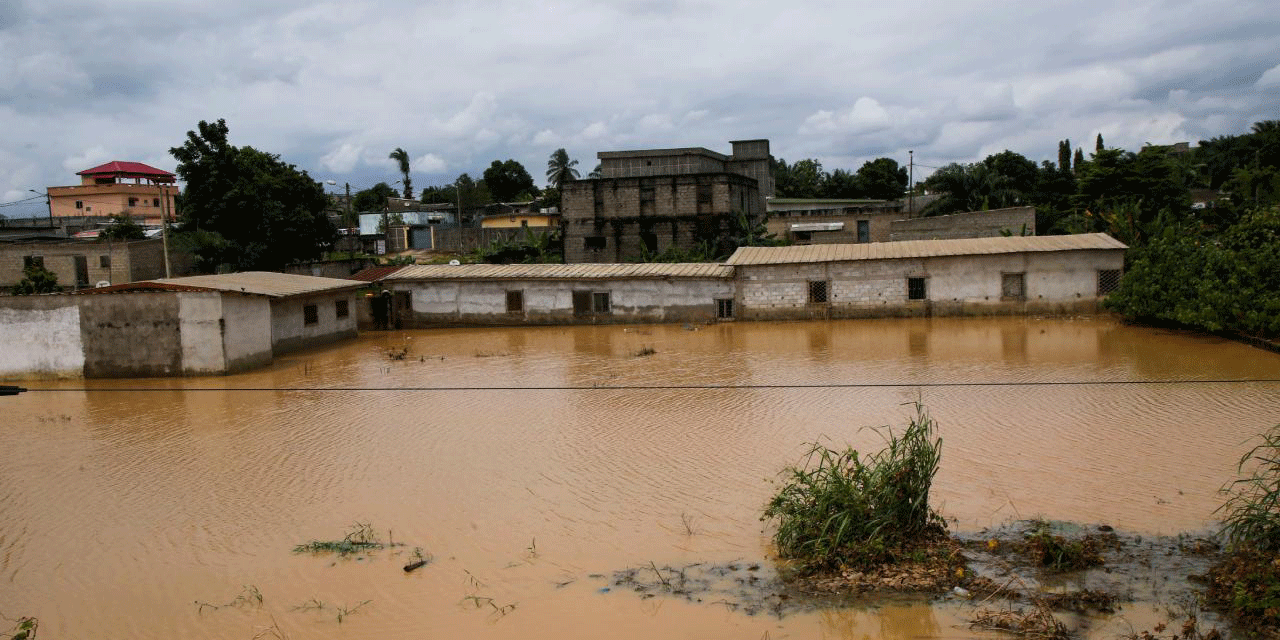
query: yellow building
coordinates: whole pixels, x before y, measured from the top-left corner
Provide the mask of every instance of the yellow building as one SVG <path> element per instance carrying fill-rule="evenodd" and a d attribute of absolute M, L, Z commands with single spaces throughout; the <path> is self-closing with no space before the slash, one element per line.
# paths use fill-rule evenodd
<path fill-rule="evenodd" d="M 51 217 L 104 216 L 126 214 L 143 224 L 159 224 L 164 217 L 174 219 L 174 198 L 178 192 L 174 174 L 137 162 L 114 161 L 80 172 L 81 185 L 48 187 L 50 213 Z"/>
<path fill-rule="evenodd" d="M 556 227 L 560 225 L 560 213 L 514 212 L 507 214 L 491 215 L 484 217 L 481 221 L 481 228 L 509 228 L 532 227 L 537 228 Z"/>

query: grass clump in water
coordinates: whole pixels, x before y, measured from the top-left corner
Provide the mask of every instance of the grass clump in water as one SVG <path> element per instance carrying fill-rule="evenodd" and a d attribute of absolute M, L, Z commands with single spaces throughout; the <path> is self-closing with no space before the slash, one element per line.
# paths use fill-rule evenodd
<path fill-rule="evenodd" d="M 1070 539 L 1052 533 L 1048 523 L 1037 522 L 1031 532 L 1027 534 L 1026 541 L 1028 556 L 1041 566 L 1054 571 L 1067 571 L 1083 569 L 1103 564 L 1103 558 L 1101 554 L 1101 542 L 1096 536 L 1088 535 L 1078 539 Z"/>
<path fill-rule="evenodd" d="M 1234 621 L 1254 633 L 1280 635 L 1280 424 L 1262 436 L 1262 442 L 1241 457 L 1237 470 L 1242 476 L 1221 489 L 1232 496 L 1217 510 L 1225 513 L 1221 534 L 1229 541 L 1230 552 L 1210 570 L 1208 596 L 1210 602 L 1230 615 Z M 1252 466 L 1247 474 L 1245 466 Z"/>
<path fill-rule="evenodd" d="M 296 545 L 293 551 L 297 553 L 312 553 L 331 552 L 343 555 L 384 548 L 384 544 L 379 540 L 376 533 L 370 524 L 355 522 L 342 540 L 325 541 L 313 540 L 304 544 Z"/>
<path fill-rule="evenodd" d="M 776 519 L 779 527 L 773 538 L 781 556 L 798 561 L 803 572 L 809 573 L 843 567 L 868 568 L 912 559 L 915 551 L 946 536 L 946 523 L 929 505 L 929 492 L 940 461 L 942 440 L 934 435 L 936 425 L 921 404 L 915 403 L 916 415 L 900 434 L 884 429 L 885 448 L 875 454 L 863 455 L 851 447 L 839 451 L 814 443 L 799 465 L 784 469 L 784 483 L 768 504 L 762 519 Z"/>

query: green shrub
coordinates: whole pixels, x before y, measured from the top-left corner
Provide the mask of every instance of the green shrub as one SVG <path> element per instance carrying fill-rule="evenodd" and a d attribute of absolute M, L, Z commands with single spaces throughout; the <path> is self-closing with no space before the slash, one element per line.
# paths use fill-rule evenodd
<path fill-rule="evenodd" d="M 773 538 L 781 557 L 798 560 L 803 571 L 831 569 L 842 565 L 864 567 L 896 562 L 910 556 L 912 550 L 945 534 L 945 522 L 929 507 L 928 496 L 941 456 L 941 438 L 934 438 L 935 424 L 922 406 L 916 403 L 916 416 L 899 436 L 886 428 L 885 449 L 865 457 L 851 447 L 842 452 L 814 443 L 800 465 L 785 469 L 783 485 L 766 506 L 763 519 L 777 519 L 779 527 Z"/>
<path fill-rule="evenodd" d="M 1222 533 L 1236 549 L 1244 549 L 1269 553 L 1280 553 L 1280 425 L 1276 425 L 1269 433 L 1262 435 L 1262 442 L 1243 455 L 1238 464 L 1238 472 L 1244 474 L 1246 465 L 1253 461 L 1256 465 L 1247 476 L 1243 476 L 1223 487 L 1222 492 L 1232 495 L 1217 511 L 1225 512 Z"/>

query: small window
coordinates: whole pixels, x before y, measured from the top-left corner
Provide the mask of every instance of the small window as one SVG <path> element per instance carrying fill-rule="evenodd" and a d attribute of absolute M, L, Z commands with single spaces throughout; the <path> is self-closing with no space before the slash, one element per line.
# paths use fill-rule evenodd
<path fill-rule="evenodd" d="M 908 300 L 927 300 L 926 278 L 922 277 L 909 277 L 907 280 Z"/>
<path fill-rule="evenodd" d="M 1099 297 L 1107 295 L 1117 289 L 1122 275 L 1120 270 L 1099 270 L 1097 273 L 1097 294 Z"/>
<path fill-rule="evenodd" d="M 611 313 L 611 296 L 610 292 L 592 292 L 592 313 L 605 314 Z"/>
<path fill-rule="evenodd" d="M 521 220 L 521 226 L 523 227 L 527 227 L 529 226 L 529 222 L 526 218 L 525 220 Z"/>
<path fill-rule="evenodd" d="M 1002 299 L 1022 300 L 1026 298 L 1025 289 L 1025 273 L 1002 273 L 1002 282 L 1001 295 Z"/>
<path fill-rule="evenodd" d="M 107 269 L 111 267 L 111 255 L 100 255 L 99 264 L 100 268 Z"/>
<path fill-rule="evenodd" d="M 335 315 L 337 319 L 347 318 L 349 315 L 349 305 L 348 300 L 335 300 Z"/>
<path fill-rule="evenodd" d="M 811 241 L 811 232 L 805 231 L 797 231 L 793 233 L 794 240 L 798 242 L 807 242 Z"/>
<path fill-rule="evenodd" d="M 710 204 L 713 199 L 713 189 L 712 185 L 707 184 L 697 185 L 696 195 L 698 204 Z"/>
<path fill-rule="evenodd" d="M 856 222 L 857 242 L 861 243 L 865 243 L 869 242 L 869 221 L 865 220 L 860 220 Z"/>
<path fill-rule="evenodd" d="M 828 303 L 828 281 L 808 281 L 808 302 L 814 304 Z"/>
<path fill-rule="evenodd" d="M 83 209 L 84 205 L 83 201 L 79 200 L 75 201 L 75 208 L 78 209 Z"/>
<path fill-rule="evenodd" d="M 523 290 L 510 290 L 506 292 L 506 311 L 510 314 L 520 314 L 524 312 Z"/>
<path fill-rule="evenodd" d="M 602 250 L 606 248 L 606 238 L 603 236 L 586 236 L 584 239 L 584 248 L 588 250 Z"/>
<path fill-rule="evenodd" d="M 303 306 L 304 321 L 304 325 L 307 326 L 318 324 L 318 309 L 316 304 L 309 304 Z"/>
<path fill-rule="evenodd" d="M 28 269 L 34 266 L 37 266 L 43 268 L 44 266 L 43 256 L 35 255 L 31 255 L 29 256 L 24 256 L 23 261 L 24 270 Z"/>
<path fill-rule="evenodd" d="M 135 197 L 132 197 L 128 198 L 128 206 L 132 207 L 137 206 L 138 200 L 139 199 Z"/>
<path fill-rule="evenodd" d="M 650 232 L 641 232 L 639 235 L 641 242 L 646 252 L 651 253 L 656 253 L 658 249 L 658 243 L 657 234 Z"/>
<path fill-rule="evenodd" d="M 160 205 L 160 199 L 158 198 L 153 198 L 152 202 L 152 206 L 157 207 L 161 206 Z"/>
<path fill-rule="evenodd" d="M 726 298 L 722 299 L 716 299 L 717 307 L 717 319 L 732 319 L 734 316 L 734 300 L 730 298 Z"/>

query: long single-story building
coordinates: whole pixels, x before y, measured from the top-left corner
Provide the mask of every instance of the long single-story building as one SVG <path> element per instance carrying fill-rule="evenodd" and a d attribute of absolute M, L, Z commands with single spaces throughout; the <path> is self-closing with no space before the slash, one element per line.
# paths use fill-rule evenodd
<path fill-rule="evenodd" d="M 735 269 L 737 318 L 755 320 L 928 315 L 1034 314 L 1096 313 L 1099 300 L 1117 286 L 1123 267 L 1125 245 L 1103 233 L 1074 235 L 927 240 L 858 244 L 739 248 L 725 263 Z"/>
<path fill-rule="evenodd" d="M 265 272 L 250 272 L 143 281 L 64 294 L 0 297 L 0 343 L 7 345 L 0 353 L 0 378 L 53 377 L 147 377 L 228 374 L 268 364 L 274 357 L 287 352 L 356 335 L 355 291 L 369 283 L 357 281 Z"/>
<path fill-rule="evenodd" d="M 609 323 L 707 322 L 732 316 L 733 268 L 713 263 L 643 263 L 639 264 L 597 264 L 427 265 L 407 266 L 381 278 L 382 285 L 393 297 L 394 325 L 407 328 L 451 324 L 488 324 L 499 325 Z"/>

